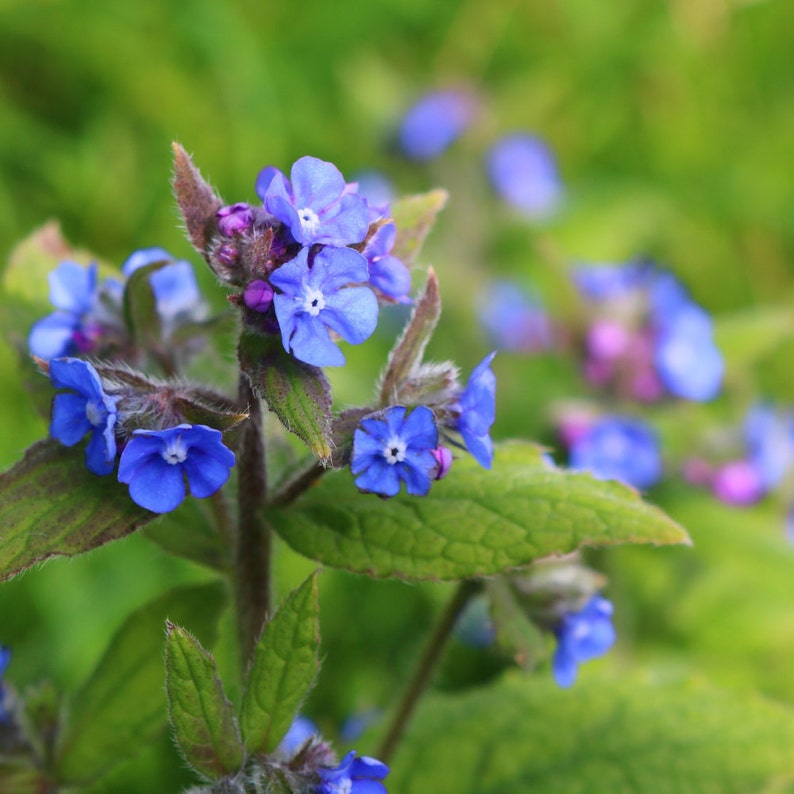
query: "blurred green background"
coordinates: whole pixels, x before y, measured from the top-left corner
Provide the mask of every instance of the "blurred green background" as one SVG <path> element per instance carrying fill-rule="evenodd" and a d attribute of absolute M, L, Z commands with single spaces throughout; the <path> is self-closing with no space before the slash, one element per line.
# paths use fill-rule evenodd
<path fill-rule="evenodd" d="M 301 3 L 193 0 L 0 0 L 0 256 L 4 260 L 17 242 L 51 217 L 60 219 L 66 239 L 115 264 L 139 247 L 159 245 L 200 265 L 179 228 L 169 185 L 171 141 L 180 141 L 227 201 L 253 200 L 257 170 L 271 163 L 285 170 L 298 157 L 308 153 L 335 162 L 348 177 L 374 167 L 389 176 L 402 194 L 443 185 L 452 197 L 423 254 L 439 273 L 446 311 L 430 353 L 457 359 L 466 373 L 488 349 L 474 319 L 478 290 L 494 276 L 531 277 L 550 306 L 562 305 L 555 260 L 620 261 L 644 253 L 669 266 L 687 284 L 695 299 L 723 320 L 771 307 L 785 318 L 766 369 L 732 373 L 729 385 L 742 393 L 737 406 L 758 393 L 759 375 L 768 396 L 794 401 L 794 385 L 784 357 L 794 279 L 794 84 L 790 62 L 794 6 L 784 0 L 547 0 L 452 0 L 438 4 L 419 0 L 305 0 Z M 623 645 L 604 664 L 620 669 L 644 660 L 696 670 L 727 686 L 793 700 L 794 611 L 790 609 L 794 555 L 783 539 L 781 506 L 768 504 L 749 512 L 731 510 L 673 485 L 651 496 L 689 527 L 697 544 L 694 550 L 620 550 L 598 558 L 612 578 Z M 16 648 L 9 678 L 22 685 L 47 676 L 66 688 L 85 677 L 125 614 L 174 583 L 207 579 L 211 574 L 170 557 L 142 538 L 134 537 L 71 562 L 53 562 L 0 588 L 0 641 Z M 326 665 L 314 702 L 314 712 L 328 732 L 350 711 L 382 706 L 414 654 L 442 588 L 375 583 L 328 573 L 322 583 Z M 545 138 L 558 157 L 567 198 L 559 214 L 543 229 L 532 228 L 490 193 L 481 157 L 500 133 L 529 130 Z M 546 356 L 531 360 L 504 353 L 494 364 L 500 383 L 497 436 L 549 437 L 547 409 L 551 399 L 573 396 L 582 387 L 574 366 Z M 401 160 L 392 140 L 401 115 L 425 90 L 453 85 L 470 87 L 482 96 L 482 112 L 471 130 L 437 161 L 421 166 Z M 17 379 L 15 351 L 0 345 L 0 466 L 11 465 L 45 430 Z M 350 355 L 350 366 L 334 375 L 340 405 L 366 395 L 399 320 L 385 316 L 376 342 Z M 172 790 L 183 773 L 165 739 L 136 771 Z M 292 587 L 311 566 L 282 549 L 280 586 Z M 361 653 L 377 625 L 378 651 Z M 111 790 L 145 790 L 124 782 L 124 769 Z M 721 416 L 731 417 L 731 397 L 720 401 Z M 215 289 L 208 274 L 201 272 L 208 294 Z"/>

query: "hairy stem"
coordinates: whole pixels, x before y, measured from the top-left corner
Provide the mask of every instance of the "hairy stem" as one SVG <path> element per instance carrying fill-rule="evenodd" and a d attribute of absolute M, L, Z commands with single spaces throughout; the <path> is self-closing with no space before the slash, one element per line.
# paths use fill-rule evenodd
<path fill-rule="evenodd" d="M 431 682 L 434 673 L 454 628 L 458 617 L 471 598 L 481 590 L 481 582 L 477 580 L 463 580 L 459 585 L 441 616 L 427 644 L 402 697 L 385 738 L 376 756 L 380 760 L 387 763 L 396 748 L 421 697 Z"/>
<path fill-rule="evenodd" d="M 253 391 L 245 375 L 241 374 L 239 387 L 240 402 L 251 414 L 242 429 L 238 451 L 238 530 L 234 564 L 238 629 L 242 666 L 246 669 L 270 609 L 270 583 L 271 531 L 264 517 L 266 489 L 265 451 L 260 400 Z"/>

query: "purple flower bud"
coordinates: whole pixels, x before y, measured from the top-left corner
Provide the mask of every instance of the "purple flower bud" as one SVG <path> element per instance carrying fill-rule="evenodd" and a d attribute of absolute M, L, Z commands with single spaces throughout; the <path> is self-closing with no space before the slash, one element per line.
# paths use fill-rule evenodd
<path fill-rule="evenodd" d="M 261 279 L 257 279 L 248 284 L 244 292 L 244 301 L 246 306 L 254 311 L 262 313 L 266 312 L 270 307 L 273 301 L 274 291 L 269 283 Z"/>
<path fill-rule="evenodd" d="M 228 267 L 234 267 L 238 262 L 239 256 L 239 252 L 236 246 L 230 244 L 224 243 L 217 248 L 216 256 L 217 260 L 222 264 Z"/>
<path fill-rule="evenodd" d="M 431 451 L 438 464 L 438 470 L 435 479 L 440 480 L 444 478 L 448 473 L 451 467 L 453 460 L 453 456 L 451 451 L 448 447 L 440 446 Z"/>
<path fill-rule="evenodd" d="M 613 320 L 603 319 L 595 322 L 589 329 L 587 335 L 587 348 L 589 353 L 599 359 L 615 359 L 626 353 L 630 342 L 630 334 L 623 325 Z"/>
<path fill-rule="evenodd" d="M 764 489 L 760 474 L 749 461 L 738 460 L 726 463 L 717 470 L 712 483 L 712 490 L 715 496 L 723 502 L 730 505 L 743 506 L 753 504 L 763 496 Z"/>
<path fill-rule="evenodd" d="M 247 203 L 242 202 L 222 208 L 216 212 L 220 232 L 225 236 L 230 237 L 246 233 L 250 231 L 253 221 L 253 214 L 250 206 Z"/>

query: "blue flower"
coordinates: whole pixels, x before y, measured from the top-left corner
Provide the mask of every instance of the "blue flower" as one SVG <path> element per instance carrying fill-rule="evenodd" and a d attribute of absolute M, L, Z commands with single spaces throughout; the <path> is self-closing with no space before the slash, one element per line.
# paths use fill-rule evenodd
<path fill-rule="evenodd" d="M 365 238 L 369 225 L 369 211 L 366 200 L 351 190 L 346 183 L 342 174 L 333 164 L 306 155 L 294 163 L 291 172 L 291 182 L 280 172 L 274 173 L 265 191 L 264 202 L 266 210 L 287 226 L 296 241 L 305 246 L 316 244 L 343 246 L 360 242 Z"/>
<path fill-rule="evenodd" d="M 371 237 L 362 251 L 363 256 L 367 259 L 369 272 L 369 284 L 378 290 L 386 297 L 397 302 L 404 303 L 411 301 L 407 296 L 411 287 L 411 278 L 409 270 L 403 262 L 390 254 L 396 239 L 396 227 L 394 222 L 389 222 L 380 227 Z"/>
<path fill-rule="evenodd" d="M 479 312 L 480 320 L 494 343 L 500 349 L 527 353 L 549 348 L 552 343 L 552 333 L 548 316 L 538 301 L 530 297 L 515 285 L 506 281 L 496 281 L 491 284 L 480 299 Z"/>
<path fill-rule="evenodd" d="M 611 620 L 613 611 L 612 603 L 601 596 L 593 596 L 580 611 L 565 614 L 555 630 L 557 645 L 552 662 L 554 679 L 559 686 L 566 688 L 572 686 L 576 679 L 579 664 L 596 658 L 607 652 L 614 643 L 616 636 Z"/>
<path fill-rule="evenodd" d="M 485 357 L 472 372 L 467 384 L 453 409 L 460 414 L 454 422 L 454 428 L 459 431 L 468 450 L 479 464 L 486 469 L 490 469 L 493 457 L 493 445 L 490 435 L 490 428 L 495 420 L 495 398 L 496 378 L 489 366 L 497 352 L 494 351 Z"/>
<path fill-rule="evenodd" d="M 54 396 L 50 432 L 52 436 L 66 446 L 70 447 L 76 444 L 91 431 L 91 437 L 86 449 L 86 465 L 90 472 L 100 475 L 110 474 L 115 464 L 116 450 L 115 428 L 117 417 L 116 398 L 104 394 L 100 377 L 91 364 L 77 358 L 59 358 L 51 360 L 49 371 L 51 382 L 55 388 L 70 390 Z"/>
<path fill-rule="evenodd" d="M 339 765 L 333 769 L 321 768 L 317 770 L 322 781 L 314 788 L 315 794 L 387 794 L 386 788 L 380 781 L 387 776 L 389 769 L 386 765 L 370 757 L 363 757 L 357 758 L 354 750 L 347 754 Z"/>
<path fill-rule="evenodd" d="M 163 248 L 151 247 L 133 252 L 122 265 L 122 272 L 127 279 L 139 268 L 158 262 L 167 261 L 171 263 L 150 274 L 149 279 L 155 298 L 157 311 L 164 325 L 164 331 L 167 337 L 175 326 L 183 319 L 199 319 L 203 316 L 205 307 L 202 301 L 197 281 L 191 264 L 185 260 L 174 260 L 173 256 Z"/>
<path fill-rule="evenodd" d="M 136 430 L 121 455 L 118 474 L 119 481 L 129 485 L 130 497 L 140 506 L 157 513 L 173 511 L 186 498 L 185 476 L 189 484 L 191 495 L 200 498 L 211 496 L 228 480 L 231 468 L 235 462 L 234 454 L 222 444 L 222 432 L 203 425 L 181 424 L 175 427 L 163 430 Z"/>
<path fill-rule="evenodd" d="M 297 715 L 293 721 L 289 729 L 281 741 L 278 746 L 277 751 L 286 757 L 291 758 L 300 748 L 311 737 L 319 734 L 319 730 L 315 723 L 310 719 L 302 715 Z"/>
<path fill-rule="evenodd" d="M 656 341 L 654 356 L 655 369 L 666 389 L 675 396 L 695 401 L 707 401 L 716 397 L 721 389 L 724 371 L 724 359 L 714 342 L 711 321 L 706 312 L 692 302 L 685 306 L 677 305 L 672 316 L 667 318 Z"/>
<path fill-rule="evenodd" d="M 273 272 L 270 277 L 270 283 L 282 291 L 272 298 L 281 332 L 284 348 L 300 360 L 315 366 L 342 366 L 346 358 L 330 338 L 329 328 L 350 343 L 357 344 L 367 339 L 374 331 L 377 323 L 378 305 L 374 293 L 367 287 L 346 285 L 366 282 L 369 276 L 365 257 L 351 249 L 326 247 L 310 257 L 309 248 L 303 248 L 296 257 Z"/>
<path fill-rule="evenodd" d="M 787 412 L 777 412 L 771 405 L 760 403 L 753 406 L 747 414 L 744 425 L 744 434 L 749 460 L 759 476 L 762 485 L 765 490 L 771 490 L 778 486 L 794 463 L 794 416 Z"/>
<path fill-rule="evenodd" d="M 572 443 L 569 459 L 571 468 L 588 470 L 598 479 L 616 479 L 636 488 L 643 489 L 653 485 L 661 478 L 662 466 L 657 438 L 653 431 L 640 420 L 608 417 L 599 421 Z"/>
<path fill-rule="evenodd" d="M 530 217 L 537 218 L 547 217 L 559 206 L 562 190 L 555 160 L 547 145 L 537 137 L 521 133 L 503 137 L 487 153 L 487 169 L 492 184 L 503 199 Z"/>
<path fill-rule="evenodd" d="M 45 360 L 77 352 L 99 333 L 91 318 L 97 307 L 97 264 L 92 262 L 87 268 L 69 260 L 59 264 L 48 276 L 50 291 L 49 300 L 57 310 L 36 323 L 31 330 L 28 341 L 30 353 Z"/>
<path fill-rule="evenodd" d="M 378 415 L 363 419 L 354 433 L 351 466 L 352 473 L 357 476 L 355 483 L 359 489 L 389 497 L 396 495 L 404 481 L 409 494 L 420 496 L 426 495 L 435 476 L 438 464 L 433 452 L 438 447 L 438 430 L 433 412 L 425 406 L 418 406 L 406 417 L 406 408 L 402 406 L 392 406 Z"/>
<path fill-rule="evenodd" d="M 5 688 L 2 682 L 2 678 L 10 661 L 11 655 L 11 649 L 5 646 L 0 645 L 0 724 L 9 722 L 9 715 L 5 706 Z"/>
<path fill-rule="evenodd" d="M 471 94 L 458 90 L 445 90 L 427 94 L 418 101 L 406 114 L 401 124 L 398 135 L 400 147 L 405 155 L 416 160 L 429 160 L 439 155 L 468 128 L 474 118 L 477 105 Z"/>

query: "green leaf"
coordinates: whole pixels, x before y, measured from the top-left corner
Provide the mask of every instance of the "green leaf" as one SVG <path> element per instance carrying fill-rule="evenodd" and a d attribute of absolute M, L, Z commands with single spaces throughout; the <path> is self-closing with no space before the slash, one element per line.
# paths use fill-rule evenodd
<path fill-rule="evenodd" d="M 523 567 L 540 557 L 570 552 L 583 546 L 607 546 L 626 543 L 674 544 L 690 542 L 685 530 L 658 509 L 642 501 L 636 491 L 616 482 L 602 482 L 585 473 L 575 473 L 546 465 L 540 448 L 528 443 L 512 442 L 498 446 L 491 472 L 484 471 L 469 457 L 456 461 L 449 476 L 435 484 L 426 498 L 402 494 L 387 501 L 358 493 L 349 471 L 331 472 L 305 496 L 287 509 L 269 511 L 268 521 L 297 552 L 330 566 L 380 577 L 447 580 L 492 575 Z"/>
<path fill-rule="evenodd" d="M 239 353 L 240 365 L 258 396 L 265 400 L 270 410 L 274 412 L 285 427 L 304 441 L 314 454 L 324 460 L 331 457 L 331 395 L 328 380 L 321 369 L 304 363 L 296 359 L 284 350 L 280 337 L 243 333 L 240 338 Z"/>
<path fill-rule="evenodd" d="M 266 625 L 256 647 L 244 694 L 240 718 L 246 749 L 251 753 L 268 753 L 275 749 L 289 728 L 301 703 L 310 690 L 319 669 L 319 627 L 316 572 L 290 595 L 276 614 Z"/>
<path fill-rule="evenodd" d="M 100 477 L 85 469 L 84 450 L 80 447 L 66 448 L 53 439 L 45 439 L 30 447 L 21 461 L 0 476 L 0 580 L 4 580 L 39 562 L 54 556 L 74 556 L 125 536 L 158 516 L 138 506 L 130 499 L 127 487 L 119 483 L 113 475 Z"/>
<path fill-rule="evenodd" d="M 166 657 L 166 690 L 169 706 L 169 715 L 176 742 L 187 762 L 200 774 L 210 779 L 216 779 L 239 770 L 243 765 L 244 751 L 231 704 L 225 695 L 214 659 L 190 633 L 168 621 L 167 626 Z"/>
<path fill-rule="evenodd" d="M 390 353 L 379 387 L 381 404 L 384 407 L 398 402 L 402 385 L 421 364 L 425 349 L 431 338 L 441 314 L 441 305 L 438 281 L 434 271 L 430 267 L 427 281 L 421 297 L 417 301 L 412 315 L 401 336 Z"/>
<path fill-rule="evenodd" d="M 609 792 L 613 794 L 647 794 L 679 792 L 690 794 L 739 794 L 790 791 L 794 775 L 794 716 L 790 711 L 753 696 L 741 698 L 700 682 L 651 683 L 639 680 L 626 681 L 580 680 L 572 690 L 560 690 L 551 681 L 521 676 L 456 698 L 435 697 L 424 703 L 397 756 L 388 783 L 390 791 L 411 794 L 448 790 L 461 794 L 580 794 L 584 792 Z"/>
<path fill-rule="evenodd" d="M 33 768 L 8 762 L 0 762 L 0 794 L 42 794 L 55 790 L 53 782 L 41 772 Z"/>
<path fill-rule="evenodd" d="M 143 528 L 142 534 L 168 552 L 176 556 L 196 562 L 218 571 L 228 570 L 228 561 L 227 552 L 220 536 L 210 518 L 210 506 L 214 500 L 221 500 L 225 497 L 221 491 L 208 499 L 187 499 L 175 510 Z"/>
<path fill-rule="evenodd" d="M 162 346 L 163 338 L 161 321 L 150 276 L 170 263 L 167 259 L 137 268 L 125 282 L 123 297 L 123 314 L 129 333 L 137 345 L 144 349 L 156 349 Z"/>
<path fill-rule="evenodd" d="M 434 226 L 438 213 L 444 208 L 449 195 L 444 189 L 435 189 L 426 193 L 404 197 L 391 204 L 391 214 L 396 226 L 396 239 L 391 254 L 409 266 L 416 260 L 426 237 Z"/>
<path fill-rule="evenodd" d="M 56 753 L 56 771 L 61 784 L 75 784 L 93 780 L 161 734 L 166 726 L 166 704 L 163 691 L 162 652 L 162 627 L 166 618 L 190 627 L 208 645 L 215 638 L 217 621 L 225 602 L 225 588 L 219 583 L 175 589 L 133 613 L 118 630 L 97 667 L 85 683 L 74 693 L 66 710 L 66 721 Z"/>

